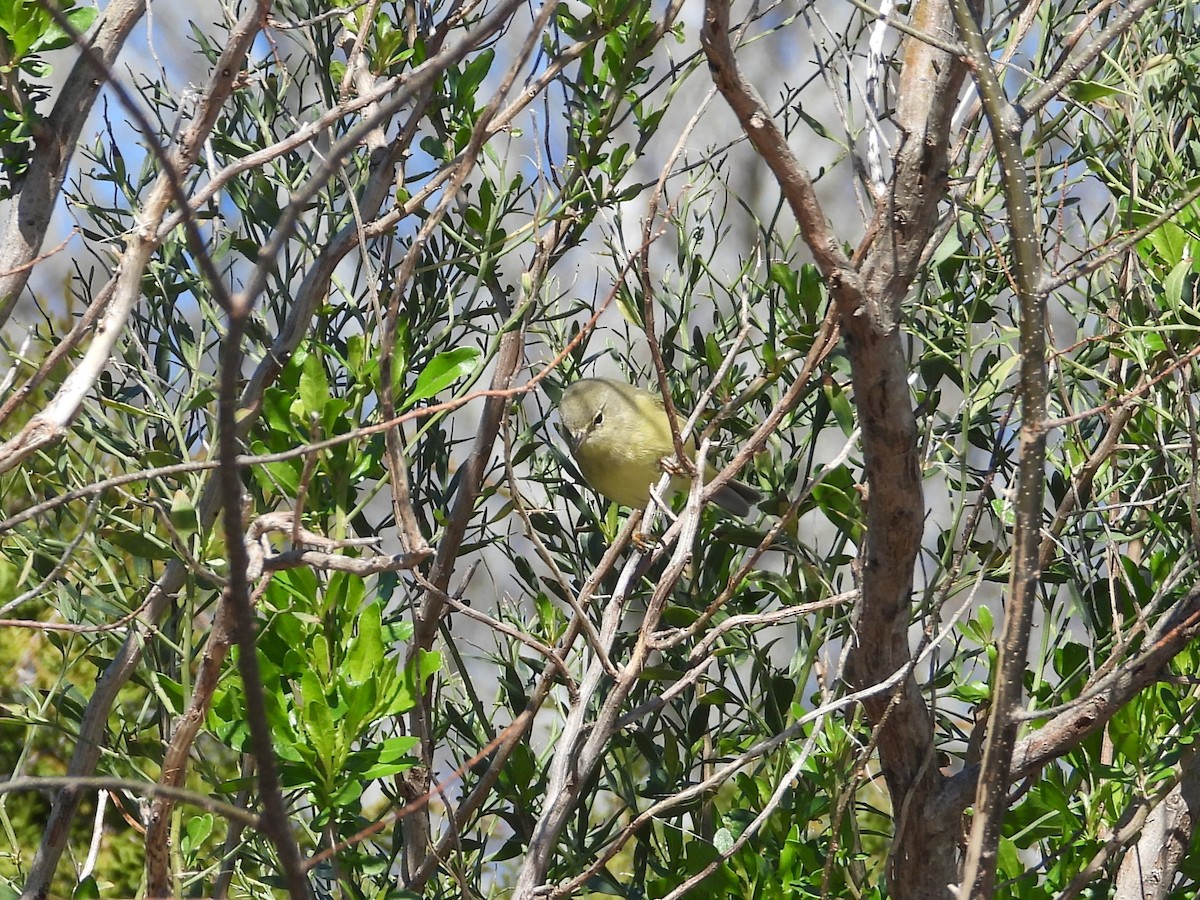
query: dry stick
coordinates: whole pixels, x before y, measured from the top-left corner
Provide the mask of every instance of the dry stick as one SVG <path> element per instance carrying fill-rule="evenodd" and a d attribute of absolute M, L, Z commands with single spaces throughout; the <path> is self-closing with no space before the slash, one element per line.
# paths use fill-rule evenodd
<path fill-rule="evenodd" d="M 0 796 L 21 791 L 42 792 L 54 790 L 59 792 L 106 791 L 116 791 L 148 796 L 165 794 L 185 803 L 253 828 L 261 827 L 262 822 L 259 815 L 250 810 L 229 804 L 190 790 L 130 779 L 106 776 L 69 776 L 33 777 L 20 776 L 0 781 Z"/>
<path fill-rule="evenodd" d="M 512 900 L 529 900 L 544 891 L 544 880 L 556 842 L 617 728 L 620 709 L 641 674 L 651 651 L 649 641 L 670 593 L 689 562 L 700 515 L 702 487 L 698 479 L 692 482 L 686 507 L 659 544 L 658 554 L 674 543 L 674 551 L 648 603 L 635 647 L 614 682 L 605 685 L 608 676 L 599 659 L 593 659 L 580 684 L 579 699 L 572 707 L 558 739 L 548 775 L 544 802 L 513 889 Z M 601 636 L 609 652 L 613 646 L 626 604 L 642 568 L 640 556 L 635 554 L 627 563 L 603 614 Z M 702 472 L 709 442 L 702 441 L 697 456 L 697 468 Z M 593 701 L 602 702 L 593 720 L 588 721 Z"/>
<path fill-rule="evenodd" d="M 1153 377 L 1145 378 L 1134 388 L 1128 390 L 1118 397 L 1096 407 L 1080 411 L 1060 418 L 1046 419 L 1044 424 L 1047 429 L 1058 428 L 1103 412 L 1115 410 L 1121 407 L 1127 402 L 1144 395 L 1164 380 L 1172 376 L 1179 370 L 1187 366 L 1200 355 L 1200 345 L 1180 356 Z"/>
<path fill-rule="evenodd" d="M 459 484 L 428 580 L 445 593 L 478 495 L 510 393 L 510 386 L 520 366 L 523 353 L 524 328 L 523 324 L 501 335 L 493 375 L 491 393 L 480 418 L 472 451 L 460 472 Z M 421 738 L 421 758 L 424 764 L 411 771 L 402 782 L 409 801 L 427 792 L 432 754 L 428 717 L 429 694 L 427 688 L 409 715 L 411 732 Z M 425 879 L 430 837 L 427 815 L 405 820 L 406 839 L 405 878 L 407 883 Z M 426 592 L 419 610 L 414 610 L 414 633 L 409 650 L 410 659 L 431 648 L 436 638 L 439 621 L 446 607 L 440 595 Z M 540 241 L 529 280 L 532 292 L 537 290 L 569 229 L 563 222 L 554 222 Z"/>
<path fill-rule="evenodd" d="M 1101 0 L 1087 9 L 1086 13 L 1080 17 L 1071 31 L 1062 41 L 1060 62 L 1052 68 L 1056 70 L 1062 59 L 1066 59 L 1099 17 L 1105 14 L 1118 0 Z"/>
<path fill-rule="evenodd" d="M 869 37 L 866 80 L 862 90 L 867 129 L 867 158 L 866 165 L 869 188 L 873 195 L 882 195 L 886 189 L 886 177 L 884 169 L 882 145 L 888 140 L 881 127 L 884 116 L 879 107 L 884 98 L 881 88 L 881 75 L 885 80 L 890 67 L 884 53 L 884 45 L 888 32 L 888 24 L 894 4 L 891 0 L 883 0 Z M 859 192 L 856 185 L 856 199 Z"/>
<path fill-rule="evenodd" d="M 558 667 L 547 663 L 524 712 L 528 713 L 521 730 L 515 731 L 497 751 L 489 767 L 471 793 L 460 803 L 447 832 L 432 851 L 408 885 L 410 890 L 421 890 L 446 855 L 452 843 L 491 792 L 504 764 L 514 749 L 525 737 L 534 720 L 536 714 L 547 698 L 551 689 L 558 679 Z M 639 523 L 639 515 L 633 514 L 612 545 L 606 551 L 599 564 L 580 590 L 576 605 L 584 608 L 592 600 L 599 585 L 612 570 Z M 564 659 L 581 630 L 581 618 L 577 614 L 571 620 L 557 650 L 557 655 Z"/>
<path fill-rule="evenodd" d="M 48 117 L 35 125 L 36 152 L 30 155 L 28 169 L 22 178 L 18 193 L 9 204 L 9 217 L 0 235 L 0 330 L 8 320 L 27 282 L 45 237 L 57 199 L 81 132 L 96 98 L 104 84 L 93 67 L 91 58 L 99 59 L 107 70 L 114 64 L 129 34 L 145 10 L 145 0 L 114 0 L 105 7 L 89 43 L 93 56 L 81 56 L 74 62 Z"/>
<path fill-rule="evenodd" d="M 460 471 L 459 485 L 444 533 L 440 541 L 429 581 L 438 587 L 441 595 L 426 591 L 420 609 L 413 610 L 414 634 L 408 653 L 410 660 L 432 647 L 446 605 L 443 598 L 457 554 L 472 514 L 506 401 L 490 398 L 481 417 L 472 453 Z M 409 715 L 411 733 L 421 739 L 420 765 L 411 770 L 400 783 L 407 799 L 411 802 L 428 791 L 433 754 L 429 715 L 429 686 L 424 690 Z M 407 883 L 426 859 L 430 837 L 427 814 L 404 820 L 406 834 L 404 876 Z M 524 327 L 502 335 L 492 383 L 494 389 L 506 390 L 520 365 Z"/>
<path fill-rule="evenodd" d="M 727 618 L 709 632 L 705 636 L 689 653 L 689 665 L 694 665 L 704 659 L 712 657 L 713 646 L 722 635 L 736 628 L 761 626 L 778 624 L 807 614 L 836 608 L 855 601 L 859 595 L 857 589 L 829 596 L 820 600 L 760 613 L 735 615 Z"/>
<path fill-rule="evenodd" d="M 1015 277 L 1019 303 L 1021 424 L 1019 434 L 1019 458 L 1014 513 L 1016 521 L 1011 575 L 993 693 L 993 706 L 983 753 L 970 838 L 959 889 L 960 900 L 985 900 L 993 895 L 999 841 L 1013 752 L 1019 724 L 1014 714 L 1019 708 L 1037 589 L 1040 582 L 1039 549 L 1045 473 L 1047 369 L 1045 328 L 1046 281 L 1029 181 L 1023 165 L 1020 118 L 1004 96 L 981 33 L 966 0 L 950 0 L 957 24 L 969 52 L 972 69 L 995 142 L 1015 249 Z"/>
<path fill-rule="evenodd" d="M 395 402 L 392 390 L 393 351 L 398 324 L 400 302 L 419 261 L 421 252 L 452 203 L 457 202 L 459 192 L 473 168 L 487 138 L 487 125 L 514 84 L 518 73 L 532 54 L 556 6 L 550 2 L 540 12 L 497 89 L 480 114 L 458 167 L 445 192 L 416 235 L 397 275 L 385 318 L 380 372 L 382 412 L 386 419 L 395 416 Z M 505 403 L 490 400 L 477 430 L 476 445 L 461 478 L 449 526 L 439 550 L 429 579 L 442 594 L 427 592 L 415 624 L 410 660 L 433 646 L 455 557 L 446 550 L 456 552 L 474 509 L 474 502 L 482 482 L 483 468 L 493 447 Z M 420 741 L 420 762 L 399 782 L 409 799 L 427 792 L 434 751 L 429 709 L 432 687 L 429 683 L 408 715 L 412 732 Z M 404 820 L 404 875 L 411 875 L 423 862 L 432 839 L 427 809 Z M 492 387 L 506 388 L 515 376 L 523 355 L 525 318 L 516 328 L 502 335 Z M 391 429 L 385 433 L 388 468 L 392 474 L 393 506 L 401 523 L 408 496 L 399 429 Z M 511 311 L 499 290 L 495 298 L 506 319 Z M 415 517 L 409 512 L 412 530 L 416 528 Z M 552 234 L 560 237 L 562 229 L 555 227 Z"/>
<path fill-rule="evenodd" d="M 412 506 L 410 484 L 400 428 L 396 426 L 385 431 L 385 466 L 388 476 L 394 518 L 402 545 L 407 553 L 432 554 Z M 392 355 L 396 339 L 395 309 L 391 306 L 382 322 L 381 389 L 380 398 L 384 419 L 394 418 Z M 394 301 L 406 286 L 428 236 L 440 222 L 445 210 L 445 197 L 427 221 L 423 223 L 401 266 L 401 273 L 393 290 Z M 341 87 L 341 95 L 345 97 L 355 80 L 360 94 L 371 88 L 369 69 L 360 57 L 367 33 L 356 35 Z M 464 170 L 471 170 L 475 164 L 473 158 L 467 155 L 452 168 L 447 196 L 457 193 Z M 367 143 L 372 152 L 381 151 L 385 144 L 383 131 L 380 127 L 368 134 Z M 370 22 L 367 32 L 372 28 L 379 0 L 373 0 L 359 21 Z M 365 231 L 360 222 L 359 237 L 363 244 L 364 259 L 368 258 Z M 422 95 L 419 111 L 423 114 L 430 95 L 427 90 Z M 422 117 L 415 111 L 409 118 L 410 128 Z M 372 298 L 376 305 L 374 278 L 372 273 Z M 361 212 L 355 207 L 356 221 Z"/>
<path fill-rule="evenodd" d="M 107 624 L 89 625 L 19 619 L 0 619 L 0 627 L 22 628 L 34 631 L 73 634 L 91 634 L 122 630 L 132 622 L 138 622 L 153 603 L 149 597 L 134 610 Z"/>
<path fill-rule="evenodd" d="M 286 22 L 276 18 L 268 14 L 266 25 L 272 29 L 282 31 L 305 29 L 309 28 L 313 25 L 335 18 L 347 16 L 365 5 L 368 0 L 354 0 L 354 2 L 325 11 L 306 19 L 302 19 L 292 22 Z"/>
<path fill-rule="evenodd" d="M 567 576 L 557 564 L 533 524 L 520 490 L 512 463 L 511 431 L 506 420 L 503 424 L 505 470 L 514 509 L 523 524 L 526 537 L 532 542 L 539 557 L 553 575 L 562 595 L 566 597 L 590 647 L 602 660 L 611 677 L 616 677 L 617 672 L 600 643 L 600 639 L 591 620 L 576 599 L 574 590 Z M 568 680 L 569 689 L 573 692 L 577 689 L 565 668 L 564 673 Z"/>

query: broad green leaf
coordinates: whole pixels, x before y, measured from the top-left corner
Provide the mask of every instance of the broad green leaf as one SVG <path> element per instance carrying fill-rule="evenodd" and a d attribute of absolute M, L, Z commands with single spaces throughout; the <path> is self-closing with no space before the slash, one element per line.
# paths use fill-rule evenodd
<path fill-rule="evenodd" d="M 406 399 L 402 408 L 407 409 L 417 403 L 434 396 L 441 391 L 461 378 L 473 373 L 478 367 L 482 352 L 476 348 L 464 347 L 438 354 L 420 373 L 413 388 Z"/>
<path fill-rule="evenodd" d="M 30 48 L 31 52 L 42 52 L 62 49 L 70 46 L 75 41 L 55 22 L 51 19 L 48 26 Z M 82 35 L 89 29 L 98 14 L 98 9 L 88 6 L 66 11 L 66 18 L 75 32 Z"/>
<path fill-rule="evenodd" d="M 179 488 L 173 496 L 170 512 L 170 518 L 173 526 L 180 535 L 185 537 L 195 533 L 199 527 L 199 522 L 196 508 L 192 501 L 190 495 L 185 491 Z"/>
<path fill-rule="evenodd" d="M 357 633 L 352 640 L 344 663 L 341 669 L 343 675 L 350 684 L 362 684 L 373 677 L 384 655 L 382 636 L 380 608 L 378 604 L 372 603 L 365 607 L 359 616 Z"/>
<path fill-rule="evenodd" d="M 312 414 L 320 414 L 330 397 L 330 389 L 323 362 L 317 354 L 311 353 L 304 360 L 299 387 L 299 397 L 305 417 Z"/>

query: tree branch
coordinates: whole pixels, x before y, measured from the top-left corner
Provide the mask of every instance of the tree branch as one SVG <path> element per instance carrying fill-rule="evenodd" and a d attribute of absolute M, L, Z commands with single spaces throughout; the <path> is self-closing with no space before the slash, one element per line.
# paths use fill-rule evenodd
<path fill-rule="evenodd" d="M 1020 306 L 1020 405 L 1019 458 L 1014 510 L 1016 520 L 1012 564 L 1000 651 L 993 680 L 992 711 L 985 741 L 970 836 L 959 893 L 960 900 L 986 900 L 993 895 L 1000 831 L 1006 806 L 1010 767 L 1019 724 L 1016 716 L 1021 700 L 1036 594 L 1042 576 L 1039 556 L 1045 475 L 1047 370 L 1045 328 L 1046 284 L 1039 229 L 1033 206 L 1033 193 L 1024 167 L 1019 116 L 1004 95 L 979 27 L 966 0 L 950 0 L 954 15 L 966 46 L 996 148 L 1015 251 L 1015 287 Z"/>

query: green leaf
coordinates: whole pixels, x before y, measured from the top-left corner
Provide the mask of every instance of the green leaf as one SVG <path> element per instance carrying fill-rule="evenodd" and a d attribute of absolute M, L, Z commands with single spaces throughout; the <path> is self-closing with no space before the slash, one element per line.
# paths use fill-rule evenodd
<path fill-rule="evenodd" d="M 323 762 L 334 764 L 337 730 L 334 719 L 320 685 L 314 673 L 308 671 L 302 679 L 304 702 L 301 717 L 305 734 L 312 748 Z"/>
<path fill-rule="evenodd" d="M 317 354 L 309 354 L 304 360 L 299 383 L 299 396 L 304 415 L 315 414 L 319 415 L 330 398 L 330 389 L 323 362 Z"/>
<path fill-rule="evenodd" d="M 377 759 L 359 777 L 364 780 L 371 780 L 381 778 L 411 769 L 416 761 L 408 752 L 420 742 L 417 737 L 401 736 L 385 740 L 376 753 Z"/>
<path fill-rule="evenodd" d="M 170 519 L 177 532 L 182 536 L 189 536 L 197 531 L 199 527 L 199 523 L 197 511 L 190 497 L 186 491 L 179 489 L 174 494 L 170 511 Z"/>
<path fill-rule="evenodd" d="M 411 709 L 415 703 L 417 694 L 421 691 L 426 680 L 442 667 L 442 655 L 437 652 L 432 652 L 421 650 L 418 663 L 414 664 L 410 662 L 405 668 L 402 678 L 397 678 L 397 684 L 388 687 L 392 694 L 384 699 L 387 704 L 384 715 L 398 715 Z"/>
<path fill-rule="evenodd" d="M 213 833 L 214 817 L 210 814 L 204 814 L 189 820 L 186 827 L 185 847 L 189 847 L 193 850 L 200 847 Z"/>
<path fill-rule="evenodd" d="M 66 48 L 75 42 L 56 22 L 51 21 L 48 26 L 30 48 L 30 52 L 39 52 L 56 50 Z M 74 31 L 82 35 L 89 29 L 98 14 L 98 9 L 91 7 L 82 7 L 65 12 L 66 17 Z"/>
<path fill-rule="evenodd" d="M 1024 866 L 1019 855 L 1017 846 L 1009 838 L 1001 837 L 998 848 L 998 854 L 997 875 L 1002 874 L 1005 880 L 1014 879 L 1021 875 L 1025 870 Z"/>
<path fill-rule="evenodd" d="M 439 354 L 428 364 L 418 377 L 402 408 L 406 409 L 421 401 L 434 396 L 456 381 L 474 372 L 478 367 L 482 353 L 478 348 L 464 347 Z"/>
<path fill-rule="evenodd" d="M 101 530 L 102 536 L 121 549 L 138 558 L 154 560 L 165 560 L 173 558 L 175 554 L 170 545 L 161 540 L 151 533 L 142 531 L 136 531 L 124 528 L 105 528 Z"/>
<path fill-rule="evenodd" d="M 88 876 L 80 881 L 72 894 L 73 900 L 91 900 L 91 898 L 99 898 L 101 895 L 98 888 L 97 882 L 93 876 Z"/>
<path fill-rule="evenodd" d="M 1008 382 L 1012 372 L 1020 361 L 1020 355 L 1012 354 L 998 362 L 983 378 L 974 392 L 968 414 L 974 416 L 989 408 L 996 402 L 996 398 Z"/>
<path fill-rule="evenodd" d="M 352 640 L 341 672 L 348 682 L 355 685 L 362 684 L 374 677 L 379 661 L 384 658 L 384 647 L 381 634 L 381 616 L 379 604 L 373 603 L 363 609 L 358 621 L 358 631 Z"/>
<path fill-rule="evenodd" d="M 484 50 L 467 65 L 459 78 L 457 87 L 463 92 L 462 97 L 472 96 L 490 69 L 495 56 L 495 51 L 489 48 Z"/>
<path fill-rule="evenodd" d="M 1071 96 L 1082 104 L 1091 104 L 1096 101 L 1110 97 L 1123 95 L 1127 93 L 1111 86 L 1093 81 L 1079 80 L 1072 83 L 1068 89 Z"/>

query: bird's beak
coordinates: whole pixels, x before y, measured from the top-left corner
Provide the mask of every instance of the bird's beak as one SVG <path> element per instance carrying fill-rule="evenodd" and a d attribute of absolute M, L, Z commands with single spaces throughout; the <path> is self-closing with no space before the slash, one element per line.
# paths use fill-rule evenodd
<path fill-rule="evenodd" d="M 577 435 L 569 430 L 561 423 L 558 424 L 558 430 L 573 454 L 576 452 L 581 441 L 583 435 Z"/>

